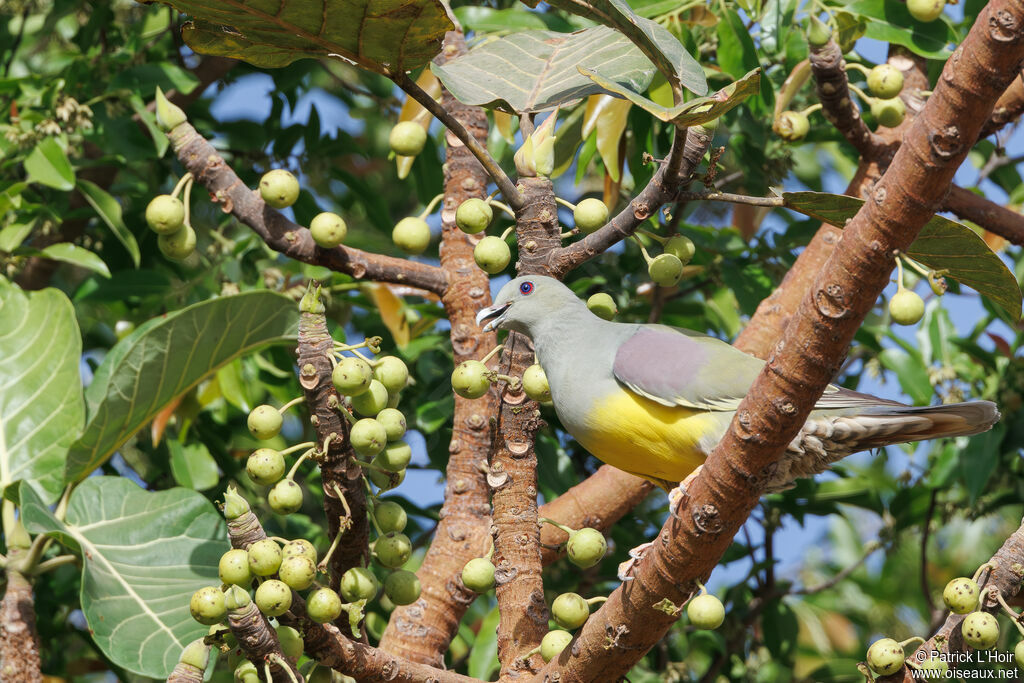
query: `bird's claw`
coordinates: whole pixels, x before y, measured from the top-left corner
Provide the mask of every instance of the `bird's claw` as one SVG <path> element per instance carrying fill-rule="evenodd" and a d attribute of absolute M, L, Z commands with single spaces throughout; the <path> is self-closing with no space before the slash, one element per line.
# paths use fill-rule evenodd
<path fill-rule="evenodd" d="M 702 465 L 700 465 L 692 472 L 675 488 L 670 491 L 668 495 L 669 499 L 669 511 L 673 518 L 680 521 L 679 510 L 683 500 L 688 496 L 688 487 L 696 478 L 702 469 Z"/>
<path fill-rule="evenodd" d="M 617 575 L 620 580 L 624 582 L 631 581 L 634 577 L 631 575 L 635 569 L 637 564 L 643 557 L 652 544 L 650 541 L 628 550 L 628 554 L 631 559 L 625 561 L 619 564 Z"/>

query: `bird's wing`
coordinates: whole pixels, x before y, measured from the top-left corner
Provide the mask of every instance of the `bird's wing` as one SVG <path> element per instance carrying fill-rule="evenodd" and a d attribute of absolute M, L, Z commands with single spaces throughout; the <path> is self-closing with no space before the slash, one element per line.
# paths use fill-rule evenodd
<path fill-rule="evenodd" d="M 747 354 L 718 339 L 695 332 L 657 325 L 643 326 L 617 349 L 612 370 L 618 381 L 633 392 L 664 405 L 711 411 L 734 411 L 764 365 L 763 361 Z M 814 409 L 870 408 L 882 405 L 896 406 L 900 404 L 830 384 Z"/>

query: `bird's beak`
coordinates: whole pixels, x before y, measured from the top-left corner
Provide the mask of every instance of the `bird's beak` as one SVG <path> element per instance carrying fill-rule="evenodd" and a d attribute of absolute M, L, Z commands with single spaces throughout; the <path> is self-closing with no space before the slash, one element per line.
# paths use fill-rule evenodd
<path fill-rule="evenodd" d="M 489 332 L 494 330 L 503 322 L 506 312 L 511 305 L 511 302 L 499 305 L 494 305 L 481 309 L 476 316 L 476 323 L 479 325 L 485 321 L 489 321 L 482 328 L 482 332 Z"/>

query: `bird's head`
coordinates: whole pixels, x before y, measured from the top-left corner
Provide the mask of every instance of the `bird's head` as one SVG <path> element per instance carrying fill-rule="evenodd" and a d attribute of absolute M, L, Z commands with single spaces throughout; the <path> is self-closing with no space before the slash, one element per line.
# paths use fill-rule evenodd
<path fill-rule="evenodd" d="M 559 281 L 549 277 L 537 275 L 529 275 L 513 279 L 504 285 L 498 293 L 493 305 L 480 310 L 476 318 L 478 325 L 486 321 L 483 331 L 487 332 L 498 328 L 518 331 L 532 337 L 542 321 L 553 316 L 559 316 L 576 308 L 585 307 L 572 291 Z"/>

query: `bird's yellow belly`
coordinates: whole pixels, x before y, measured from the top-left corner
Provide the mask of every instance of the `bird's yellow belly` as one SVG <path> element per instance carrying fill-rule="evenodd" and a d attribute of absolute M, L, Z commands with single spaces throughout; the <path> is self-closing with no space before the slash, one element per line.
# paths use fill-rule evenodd
<path fill-rule="evenodd" d="M 699 442 L 719 425 L 712 413 L 680 407 L 669 407 L 623 390 L 608 398 L 597 401 L 589 413 L 586 429 L 575 437 L 585 448 L 602 461 L 620 469 L 645 477 L 672 482 L 679 482 L 705 461 L 705 455 Z"/>

